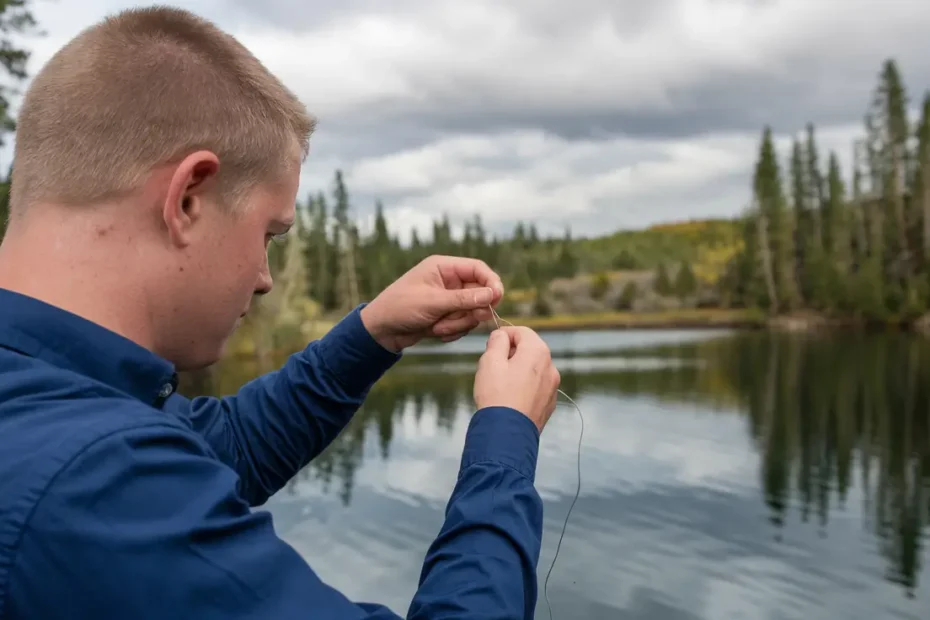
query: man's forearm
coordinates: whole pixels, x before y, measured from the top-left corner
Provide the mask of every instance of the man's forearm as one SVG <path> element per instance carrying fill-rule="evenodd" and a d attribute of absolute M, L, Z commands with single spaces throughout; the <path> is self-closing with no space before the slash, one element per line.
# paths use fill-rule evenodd
<path fill-rule="evenodd" d="M 361 405 L 372 386 L 400 357 L 377 344 L 364 328 L 357 307 L 320 340 L 312 342 L 302 351 L 291 356 L 281 369 L 257 378 L 244 385 L 236 395 L 219 398 L 197 398 L 190 402 L 190 419 L 195 429 L 204 436 L 222 460 L 239 474 L 242 495 L 254 506 L 262 504 L 335 439 Z"/>
<path fill-rule="evenodd" d="M 539 435 L 535 425 L 520 413 L 508 408 L 491 407 L 477 412 L 469 425 L 458 481 L 448 504 L 445 521 L 424 562 L 419 589 L 414 598 L 408 618 L 412 620 L 507 618 L 532 620 L 537 597 L 536 570 L 541 546 L 543 506 L 534 484 Z"/>

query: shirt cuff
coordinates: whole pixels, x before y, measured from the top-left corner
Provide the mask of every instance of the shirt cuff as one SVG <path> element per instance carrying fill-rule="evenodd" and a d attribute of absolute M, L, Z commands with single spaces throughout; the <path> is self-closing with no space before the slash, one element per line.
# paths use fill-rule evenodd
<path fill-rule="evenodd" d="M 363 324 L 360 313 L 365 304 L 360 304 L 331 329 L 319 342 L 319 354 L 324 364 L 343 386 L 347 391 L 358 392 L 367 390 L 400 359 L 402 354 L 392 352 L 384 348 L 372 337 Z"/>
<path fill-rule="evenodd" d="M 461 470 L 477 463 L 491 462 L 508 466 L 527 478 L 532 482 L 535 478 L 540 435 L 537 427 L 529 418 L 517 410 L 507 407 L 496 406 L 479 409 L 472 418 L 467 431 L 461 464 Z"/>

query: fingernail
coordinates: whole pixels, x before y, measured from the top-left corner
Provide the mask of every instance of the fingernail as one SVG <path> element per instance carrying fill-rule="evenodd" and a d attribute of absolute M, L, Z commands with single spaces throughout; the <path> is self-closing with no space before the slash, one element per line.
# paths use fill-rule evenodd
<path fill-rule="evenodd" d="M 486 305 L 490 304 L 493 298 L 493 292 L 488 288 L 478 290 L 475 294 L 475 305 Z"/>

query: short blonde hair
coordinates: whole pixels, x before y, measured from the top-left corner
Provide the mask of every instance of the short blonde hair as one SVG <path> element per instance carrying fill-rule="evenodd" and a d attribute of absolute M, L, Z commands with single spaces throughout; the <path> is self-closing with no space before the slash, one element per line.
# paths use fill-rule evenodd
<path fill-rule="evenodd" d="M 28 88 L 18 118 L 11 192 L 11 215 L 26 209 L 28 204 L 44 201 L 71 204 L 87 204 L 117 198 L 139 187 L 154 166 L 179 160 L 198 149 L 209 149 L 221 160 L 218 182 L 222 195 L 232 202 L 257 183 L 276 178 L 295 156 L 298 147 L 303 160 L 315 122 L 302 103 L 237 40 L 204 19 L 177 8 L 153 7 L 123 11 L 87 28 L 58 51 L 38 73 Z"/>

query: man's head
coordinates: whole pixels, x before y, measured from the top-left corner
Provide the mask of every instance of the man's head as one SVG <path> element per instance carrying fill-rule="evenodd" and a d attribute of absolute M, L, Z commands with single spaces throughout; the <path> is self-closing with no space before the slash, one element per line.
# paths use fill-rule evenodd
<path fill-rule="evenodd" d="M 127 292 L 147 315 L 145 344 L 185 369 L 213 362 L 253 295 L 270 290 L 266 251 L 269 238 L 285 232 L 293 219 L 300 167 L 315 123 L 299 100 L 234 38 L 186 11 L 168 8 L 146 8 L 122 12 L 90 27 L 64 46 L 36 75 L 25 96 L 18 118 L 8 237 L 56 238 L 60 256 L 83 257 L 98 270 L 102 259 L 125 273 L 123 279 L 108 273 L 108 281 L 123 281 Z"/>

